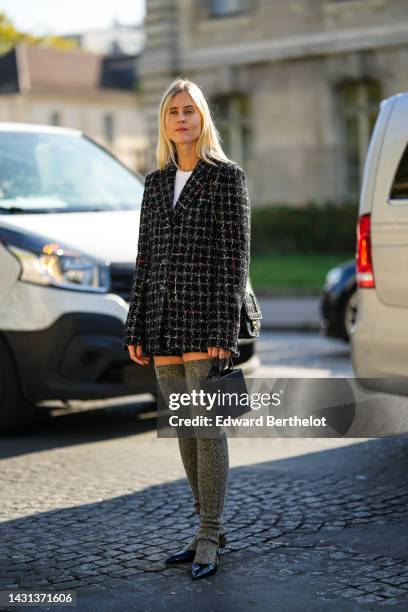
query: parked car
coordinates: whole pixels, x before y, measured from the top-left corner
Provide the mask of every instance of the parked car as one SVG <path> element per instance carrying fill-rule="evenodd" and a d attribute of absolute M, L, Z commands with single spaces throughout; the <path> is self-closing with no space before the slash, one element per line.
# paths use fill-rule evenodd
<path fill-rule="evenodd" d="M 357 311 L 356 261 L 353 259 L 342 263 L 332 269 L 327 273 L 324 286 L 320 297 L 321 333 L 327 336 L 344 340 L 348 342 L 353 327 L 354 327 Z"/>
<path fill-rule="evenodd" d="M 156 380 L 153 363 L 143 367 L 132 362 L 123 347 L 123 332 L 137 251 L 140 208 L 144 185 L 142 176 L 129 170 L 103 148 L 78 131 L 53 127 L 0 123 L 0 431 L 4 432 L 29 419 L 45 400 L 99 399 L 156 391 Z M 239 341 L 241 355 L 235 362 L 249 373 L 260 364 L 256 351 L 256 340 Z"/>
<path fill-rule="evenodd" d="M 352 362 L 355 373 L 368 388 L 397 394 L 408 395 L 408 177 L 408 91 L 391 96 L 382 101 L 371 138 L 365 165 L 359 208 L 357 231 L 357 266 L 358 310 L 355 325 L 351 335 Z"/>

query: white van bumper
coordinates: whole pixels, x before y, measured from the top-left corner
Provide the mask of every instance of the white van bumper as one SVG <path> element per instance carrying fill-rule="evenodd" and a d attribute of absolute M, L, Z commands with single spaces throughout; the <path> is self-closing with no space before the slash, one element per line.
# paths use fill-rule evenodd
<path fill-rule="evenodd" d="M 14 358 L 25 397 L 31 402 L 49 399 L 99 399 L 155 391 L 155 381 L 154 365 L 140 366 L 129 359 L 128 353 L 123 350 L 123 329 L 128 309 L 127 303 L 117 294 L 74 291 L 40 286 L 18 281 L 6 299 L 2 301 L 2 332 Z M 31 306 L 27 317 L 27 304 Z"/>

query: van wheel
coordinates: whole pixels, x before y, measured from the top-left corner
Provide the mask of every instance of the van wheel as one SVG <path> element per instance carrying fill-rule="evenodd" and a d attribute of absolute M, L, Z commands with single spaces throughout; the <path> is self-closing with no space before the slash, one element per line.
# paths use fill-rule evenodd
<path fill-rule="evenodd" d="M 358 296 L 357 287 L 348 294 L 343 307 L 342 316 L 342 334 L 345 340 L 349 341 L 353 329 L 356 321 L 357 313 L 358 300 Z"/>
<path fill-rule="evenodd" d="M 16 367 L 11 353 L 4 341 L 0 337 L 0 434 L 12 432 L 24 425 L 28 424 L 32 421 L 34 414 L 34 410 L 32 405 L 26 401 L 22 394 Z"/>

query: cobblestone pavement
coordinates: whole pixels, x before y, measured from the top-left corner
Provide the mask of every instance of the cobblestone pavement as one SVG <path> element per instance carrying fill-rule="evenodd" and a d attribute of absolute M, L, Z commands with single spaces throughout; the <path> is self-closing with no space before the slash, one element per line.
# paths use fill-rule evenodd
<path fill-rule="evenodd" d="M 178 610 L 187 609 L 262 609 L 274 599 L 277 610 L 327 610 L 382 609 L 383 605 L 408 610 L 408 437 L 363 441 L 340 441 L 298 440 L 228 440 L 235 454 L 241 446 L 245 459 L 238 468 L 232 464 L 224 516 L 228 543 L 221 556 L 220 571 L 208 580 L 193 582 L 187 567 L 166 569 L 163 562 L 168 555 L 184 546 L 196 529 L 197 519 L 192 513 L 192 498 L 173 439 L 157 439 L 147 420 L 140 419 L 136 428 L 106 420 L 101 431 L 91 417 L 76 415 L 41 435 L 33 433 L 3 441 L 0 465 L 1 498 L 0 521 L 0 589 L 76 590 L 83 599 L 79 610 L 160 610 L 172 603 Z M 284 448 L 285 444 L 305 449 L 296 456 L 282 458 L 272 449 Z M 248 466 L 252 446 L 259 444 L 264 460 Z M 129 593 L 128 605 L 119 598 Z M 241 596 L 248 591 L 247 605 Z"/>

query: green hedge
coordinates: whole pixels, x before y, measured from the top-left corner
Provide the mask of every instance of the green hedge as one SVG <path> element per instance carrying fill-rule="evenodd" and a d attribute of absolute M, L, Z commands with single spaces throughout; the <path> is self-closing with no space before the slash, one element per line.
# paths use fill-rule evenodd
<path fill-rule="evenodd" d="M 345 203 L 338 206 L 328 202 L 322 205 L 310 202 L 301 208 L 294 207 L 287 205 L 274 205 L 251 208 L 251 217 L 252 234 L 251 243 L 251 255 L 264 255 L 274 251 L 285 253 L 330 253 L 347 252 L 354 253 L 356 242 L 356 226 L 358 215 L 358 206 L 354 203 Z"/>

